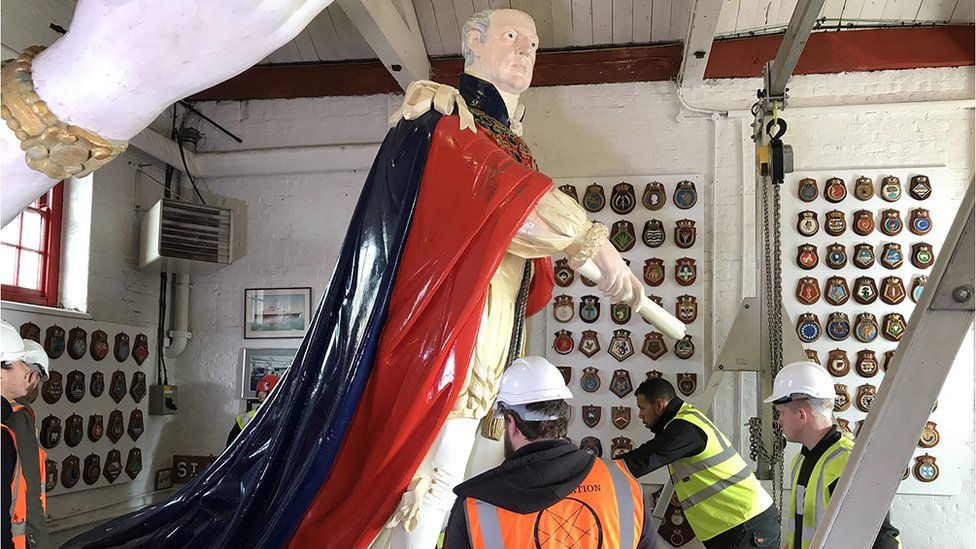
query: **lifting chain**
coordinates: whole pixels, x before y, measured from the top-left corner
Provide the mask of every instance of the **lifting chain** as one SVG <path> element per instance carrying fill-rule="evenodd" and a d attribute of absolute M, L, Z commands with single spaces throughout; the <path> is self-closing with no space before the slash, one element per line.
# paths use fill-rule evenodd
<path fill-rule="evenodd" d="M 762 223 L 763 239 L 765 296 L 767 305 L 770 375 L 775 376 L 783 366 L 783 341 L 781 247 L 781 185 L 772 183 L 771 177 L 764 177 L 761 182 L 762 192 Z M 773 491 L 778 500 L 779 509 L 783 508 L 784 452 L 786 441 L 779 424 L 775 421 L 776 415 L 774 410 L 773 439 L 772 448 L 766 448 L 762 441 L 762 416 L 750 418 L 748 423 L 750 436 L 750 458 L 754 461 L 765 460 L 773 471 Z M 772 187 L 772 204 L 770 204 L 770 187 Z"/>

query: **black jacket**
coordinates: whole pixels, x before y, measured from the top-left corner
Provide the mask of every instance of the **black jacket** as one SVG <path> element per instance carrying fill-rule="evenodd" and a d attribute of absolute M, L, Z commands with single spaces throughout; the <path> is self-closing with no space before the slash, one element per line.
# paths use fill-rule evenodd
<path fill-rule="evenodd" d="M 566 439 L 534 442 L 521 448 L 499 466 L 458 485 L 454 491 L 458 496 L 449 518 L 443 549 L 467 549 L 471 547 L 467 529 L 464 501 L 468 497 L 483 501 L 510 511 L 523 514 L 536 513 L 563 499 L 574 491 L 588 475 L 596 458 Z M 645 505 L 643 522 L 638 547 L 644 549 L 653 547 L 653 523 L 649 506 Z"/>
<path fill-rule="evenodd" d="M 804 445 L 801 449 L 802 461 L 798 475 L 798 486 L 807 486 L 814 467 L 829 447 L 839 440 L 843 436 L 839 428 L 834 425 L 812 449 L 807 449 Z M 898 539 L 899 530 L 890 523 L 890 511 L 885 516 L 878 535 L 872 549 L 896 549 L 900 547 L 900 543 Z M 794 534 L 794 545 L 799 548 L 802 540 L 803 518 L 800 513 L 793 517 L 795 529 Z M 832 495 L 839 480 L 839 478 L 828 486 L 828 492 Z"/>
<path fill-rule="evenodd" d="M 2 467 L 3 471 L 2 488 L 2 505 L 4 514 L 2 538 L 0 540 L 4 549 L 13 547 L 11 524 L 10 506 L 12 501 L 11 485 L 14 477 L 16 462 L 16 447 L 10 434 L 4 429 L 2 435 Z M 12 405 L 4 398 L 0 398 L 2 402 L 2 421 L 5 426 L 12 412 Z"/>
<path fill-rule="evenodd" d="M 654 438 L 618 458 L 623 460 L 630 472 L 638 478 L 684 457 L 694 456 L 704 451 L 708 438 L 701 429 L 689 422 L 681 420 L 672 421 L 684 402 L 675 396 L 669 403 L 661 417 L 650 429 L 655 434 Z"/>

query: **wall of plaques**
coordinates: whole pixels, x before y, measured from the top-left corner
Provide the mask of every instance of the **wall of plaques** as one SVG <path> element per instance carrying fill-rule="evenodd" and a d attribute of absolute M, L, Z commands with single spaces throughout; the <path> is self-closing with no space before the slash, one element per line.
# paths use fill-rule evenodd
<path fill-rule="evenodd" d="M 608 457 L 645 442 L 653 436 L 639 419 L 633 390 L 650 375 L 666 377 L 686 399 L 693 400 L 704 387 L 703 360 L 706 297 L 704 293 L 703 248 L 706 228 L 703 223 L 703 198 L 710 195 L 699 174 L 668 176 L 644 175 L 556 180 L 556 187 L 576 197 L 591 219 L 604 223 L 610 230 L 610 240 L 630 264 L 632 271 L 643 281 L 650 297 L 687 323 L 689 338 L 679 343 L 664 337 L 626 306 L 613 307 L 607 299 L 562 260 L 555 263 L 556 288 L 546 316 L 547 359 L 561 368 L 574 395 L 569 436 L 583 447 Z M 646 484 L 663 484 L 667 472 L 663 469 L 640 479 Z"/>
<path fill-rule="evenodd" d="M 49 380 L 41 385 L 40 393 L 33 405 L 41 446 L 47 453 L 47 471 L 46 488 L 48 497 L 128 482 L 146 474 L 141 469 L 150 465 L 154 449 L 144 447 L 144 433 L 148 424 L 148 388 L 155 380 L 156 333 L 150 329 L 96 321 L 25 313 L 6 309 L 2 317 L 21 331 L 22 337 L 35 340 L 44 345 L 49 357 L 52 375 Z"/>
<path fill-rule="evenodd" d="M 868 412 L 902 335 L 960 204 L 948 182 L 949 171 L 935 167 L 910 169 L 843 169 L 789 174 L 782 193 L 783 299 L 792 321 L 783 328 L 795 330 L 809 356 L 820 362 L 833 375 L 837 392 L 835 412 L 840 424 L 856 435 Z M 951 417 L 957 396 L 950 380 L 943 391 L 904 476 L 898 493 L 951 495 L 959 492 L 957 456 L 962 455 L 965 432 L 959 432 Z M 799 449 L 791 445 L 793 455 Z"/>

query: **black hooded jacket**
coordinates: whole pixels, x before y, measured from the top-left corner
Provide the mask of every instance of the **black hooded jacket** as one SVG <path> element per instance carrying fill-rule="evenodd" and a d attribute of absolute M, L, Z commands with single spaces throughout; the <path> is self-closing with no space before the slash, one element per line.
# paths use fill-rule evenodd
<path fill-rule="evenodd" d="M 639 478 L 659 468 L 683 458 L 697 455 L 704 451 L 707 441 L 707 436 L 699 427 L 687 421 L 681 420 L 673 421 L 684 401 L 676 397 L 671 399 L 658 421 L 649 429 L 655 434 L 654 438 L 642 444 L 635 449 L 619 457 L 635 477 Z"/>
<path fill-rule="evenodd" d="M 596 458 L 590 454 L 581 450 L 568 439 L 537 441 L 521 448 L 499 466 L 458 485 L 454 491 L 458 496 L 449 518 L 443 549 L 471 549 L 463 501 L 469 497 L 521 514 L 535 513 L 547 508 L 571 494 L 583 481 L 589 473 Z M 651 509 L 645 504 L 643 522 L 638 548 L 644 549 L 653 547 L 653 525 L 650 515 Z"/>

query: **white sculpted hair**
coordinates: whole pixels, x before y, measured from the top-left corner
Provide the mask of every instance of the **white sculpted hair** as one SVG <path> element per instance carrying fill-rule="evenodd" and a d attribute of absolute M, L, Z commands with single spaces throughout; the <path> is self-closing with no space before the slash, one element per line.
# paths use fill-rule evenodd
<path fill-rule="evenodd" d="M 491 15 L 497 10 L 491 9 L 480 11 L 471 16 L 464 24 L 461 32 L 462 36 L 461 45 L 465 68 L 470 67 L 475 61 L 475 55 L 468 45 L 467 40 L 468 34 L 472 31 L 477 32 L 482 43 L 486 41 L 485 34 L 489 28 Z"/>

